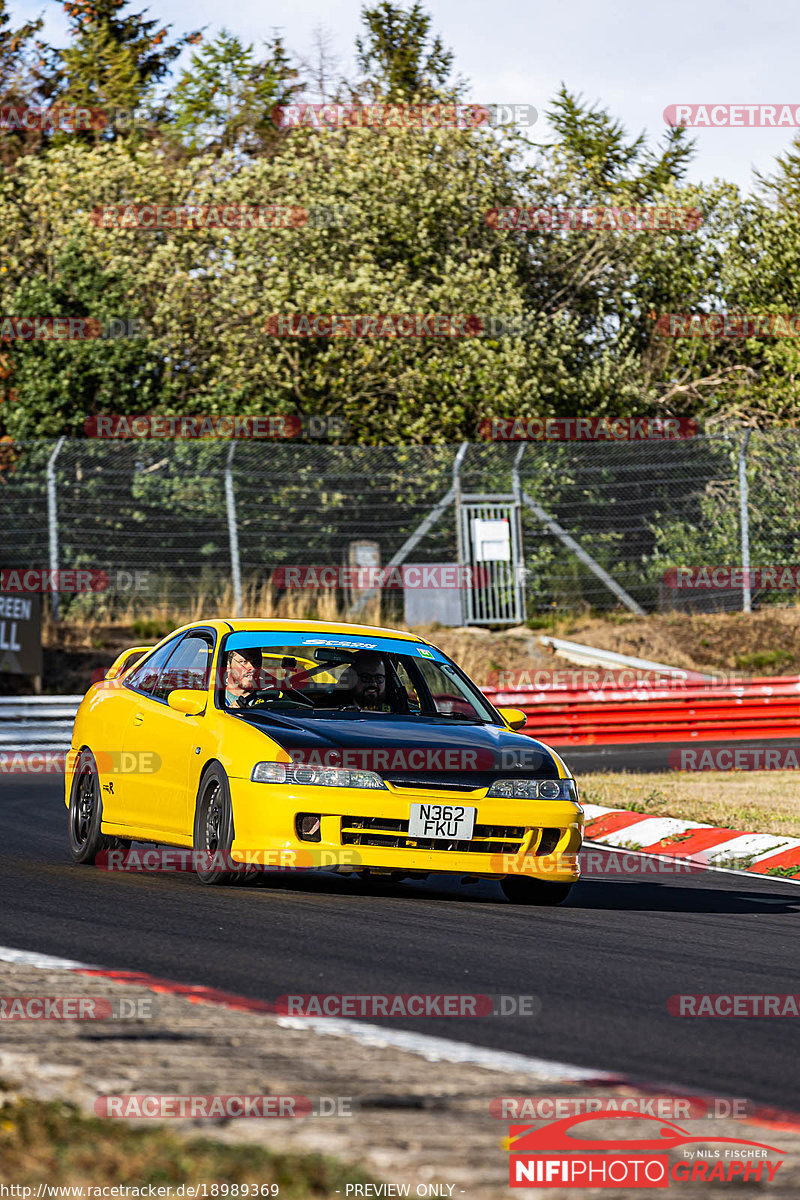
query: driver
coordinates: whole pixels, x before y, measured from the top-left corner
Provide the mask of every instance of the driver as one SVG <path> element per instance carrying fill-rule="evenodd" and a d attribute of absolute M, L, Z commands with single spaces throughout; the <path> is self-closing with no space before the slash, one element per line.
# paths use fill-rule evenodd
<path fill-rule="evenodd" d="M 240 651 L 234 649 L 228 656 L 225 683 L 225 701 L 228 706 L 243 707 L 245 699 L 257 691 L 259 686 L 259 678 L 262 662 L 262 651 L 258 648 L 246 648 Z"/>
<path fill-rule="evenodd" d="M 350 689 L 349 698 L 361 709 L 386 712 L 392 711 L 391 706 L 386 703 L 386 668 L 383 656 L 370 650 L 362 650 L 353 655 L 351 662 L 351 668 L 356 678 Z"/>

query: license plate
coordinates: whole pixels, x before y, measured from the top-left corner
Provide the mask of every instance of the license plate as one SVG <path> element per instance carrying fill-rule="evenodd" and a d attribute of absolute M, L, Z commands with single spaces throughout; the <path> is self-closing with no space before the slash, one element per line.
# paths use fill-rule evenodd
<path fill-rule="evenodd" d="M 411 804 L 410 808 L 409 827 L 409 836 L 414 837 L 453 840 L 471 840 L 477 810 L 473 807 L 454 805 L 424 804 Z"/>

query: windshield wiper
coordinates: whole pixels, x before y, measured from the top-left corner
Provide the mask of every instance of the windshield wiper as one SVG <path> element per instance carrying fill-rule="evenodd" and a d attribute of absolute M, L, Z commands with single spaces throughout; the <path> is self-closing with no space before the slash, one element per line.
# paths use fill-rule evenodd
<path fill-rule="evenodd" d="M 428 721 L 436 720 L 457 721 L 464 723 L 475 724 L 481 725 L 491 723 L 476 716 L 469 716 L 465 714 L 452 714 L 436 712 L 431 714 L 420 713 L 410 714 Z"/>

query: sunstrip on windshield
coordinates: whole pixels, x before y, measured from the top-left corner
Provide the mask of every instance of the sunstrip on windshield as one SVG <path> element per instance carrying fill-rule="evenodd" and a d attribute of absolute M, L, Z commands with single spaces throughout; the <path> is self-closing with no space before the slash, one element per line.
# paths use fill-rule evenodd
<path fill-rule="evenodd" d="M 252 630 L 232 633 L 227 637 L 224 649 L 228 651 L 257 646 L 263 649 L 272 646 L 299 648 L 307 648 L 310 652 L 318 648 L 339 649 L 347 651 L 370 650 L 380 653 L 396 653 L 419 656 L 442 663 L 449 661 L 444 654 L 432 647 L 423 646 L 416 642 L 393 638 L 370 636 L 323 634 L 293 631 Z"/>

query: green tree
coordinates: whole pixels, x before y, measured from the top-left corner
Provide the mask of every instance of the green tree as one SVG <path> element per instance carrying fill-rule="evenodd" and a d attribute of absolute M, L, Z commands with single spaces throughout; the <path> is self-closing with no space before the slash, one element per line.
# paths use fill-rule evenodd
<path fill-rule="evenodd" d="M 190 151 L 239 149 L 253 153 L 275 142 L 277 130 L 271 116 L 272 108 L 287 102 L 299 85 L 293 82 L 297 76 L 280 39 L 276 36 L 264 59 L 257 59 L 252 45 L 245 45 L 238 37 L 223 29 L 217 37 L 192 56 L 191 63 L 182 73 L 171 95 L 175 129 Z"/>
<path fill-rule="evenodd" d="M 23 121 L 21 115 L 25 109 L 43 107 L 56 87 L 58 75 L 55 63 L 55 52 L 38 37 L 43 25 L 42 19 L 26 23 L 18 28 L 12 28 L 5 1 L 0 0 L 0 109 L 7 110 L 0 133 L 0 165 L 8 169 L 20 154 L 35 152 L 40 149 L 45 139 L 42 129 L 36 122 Z"/>
<path fill-rule="evenodd" d="M 393 100 L 416 99 L 428 100 L 437 97 L 447 85 L 452 70 L 453 54 L 444 45 L 439 36 L 431 37 L 431 16 L 416 2 L 407 10 L 387 0 L 383 0 L 377 5 L 363 8 L 361 14 L 366 33 L 356 39 L 357 65 L 364 74 L 363 89 Z"/>
<path fill-rule="evenodd" d="M 64 79 L 60 100 L 63 105 L 91 108 L 128 110 L 155 99 L 155 88 L 169 75 L 173 64 L 185 47 L 200 40 L 200 33 L 195 31 L 168 42 L 170 26 L 160 26 L 156 19 L 147 20 L 144 13 L 127 12 L 129 0 L 60 0 L 71 23 L 71 43 L 61 51 Z"/>

